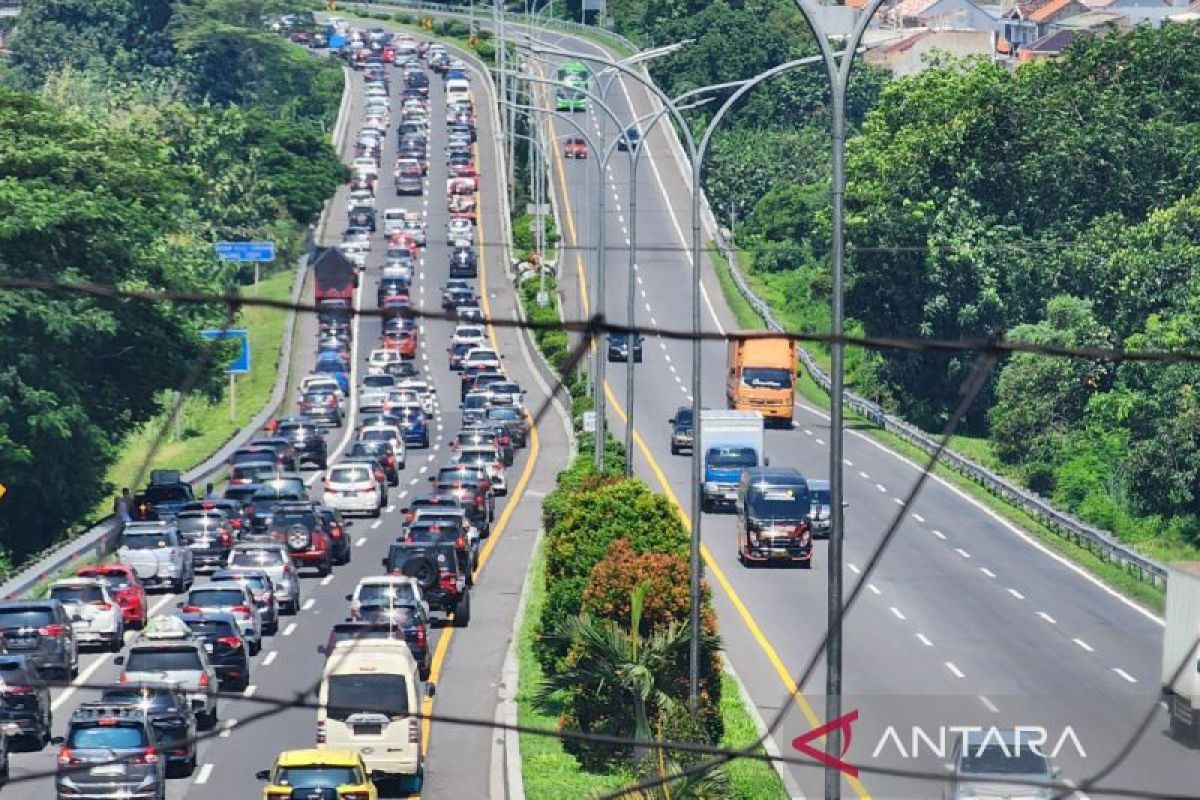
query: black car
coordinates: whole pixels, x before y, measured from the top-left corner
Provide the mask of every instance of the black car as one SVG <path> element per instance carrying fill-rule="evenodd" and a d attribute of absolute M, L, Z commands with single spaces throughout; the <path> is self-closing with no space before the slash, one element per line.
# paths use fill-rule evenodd
<path fill-rule="evenodd" d="M 441 305 L 444 310 L 453 310 L 460 306 L 475 303 L 477 299 L 473 290 L 461 288 L 452 288 L 444 291 L 442 295 Z"/>
<path fill-rule="evenodd" d="M 478 259 L 473 249 L 468 247 L 457 247 L 452 252 L 449 259 L 449 278 L 476 278 L 478 274 Z"/>
<path fill-rule="evenodd" d="M 72 713 L 65 736 L 53 738 L 52 742 L 61 746 L 57 759 L 56 798 L 105 797 L 165 797 L 166 762 L 156 757 L 161 744 L 146 712 L 134 705 L 84 702 Z"/>
<path fill-rule="evenodd" d="M 489 425 L 503 425 L 508 433 L 514 447 L 523 448 L 527 445 L 529 426 L 524 414 L 518 409 L 510 406 L 497 406 L 486 409 L 483 422 Z"/>
<path fill-rule="evenodd" d="M 670 453 L 676 456 L 684 451 L 692 452 L 694 444 L 693 410 L 691 406 L 681 406 L 668 421 L 671 426 Z"/>
<path fill-rule="evenodd" d="M 99 701 L 106 704 L 137 706 L 144 711 L 158 738 L 160 753 L 166 756 L 168 776 L 179 777 L 190 775 L 196 767 L 197 753 L 197 721 L 186 693 L 176 685 L 165 683 L 134 683 L 105 689 Z"/>
<path fill-rule="evenodd" d="M 387 297 L 406 295 L 410 294 L 410 285 L 408 281 L 400 277 L 386 277 L 379 280 L 377 287 L 377 305 L 381 305 Z"/>
<path fill-rule="evenodd" d="M 467 568 L 453 542 L 432 544 L 413 544 L 399 542 L 391 544 L 387 555 L 381 561 L 388 574 L 401 574 L 416 579 L 430 608 L 439 610 L 453 618 L 454 627 L 467 627 L 470 617 L 470 591 L 467 585 Z"/>
<path fill-rule="evenodd" d="M 49 743 L 51 736 L 52 717 L 50 688 L 36 668 L 23 654 L 2 654 L 0 658 L 0 723 L 16 724 L 20 730 L 19 735 L 29 750 L 41 750 Z"/>
<path fill-rule="evenodd" d="M 407 526 L 403 533 L 397 540 L 403 543 L 437 545 L 448 543 L 455 546 L 460 561 L 465 567 L 465 581 L 467 586 L 473 586 L 473 572 L 477 559 L 476 547 L 479 541 L 469 542 L 462 518 L 457 515 L 436 520 L 421 518 Z"/>
<path fill-rule="evenodd" d="M 365 230 L 374 233 L 377 225 L 375 209 L 369 206 L 355 206 L 348 211 L 347 218 L 347 229 L 356 231 Z"/>
<path fill-rule="evenodd" d="M 318 426 L 310 421 L 297 418 L 287 418 L 280 421 L 276 429 L 277 435 L 290 441 L 295 451 L 300 465 L 310 464 L 323 471 L 327 466 L 327 443 Z"/>
<path fill-rule="evenodd" d="M 182 474 L 176 470 L 152 470 L 148 487 L 142 492 L 134 496 L 133 506 L 130 511 L 135 520 L 171 520 L 182 506 L 195 499 L 192 487 L 182 479 Z"/>
<path fill-rule="evenodd" d="M 485 510 L 479 507 L 472 499 L 459 496 L 449 493 L 435 493 L 414 498 L 409 506 L 402 510 L 406 525 L 414 519 L 418 511 L 425 509 L 438 509 L 442 508 L 461 509 L 466 510 L 468 521 L 479 530 L 480 536 L 486 538 L 490 533 L 490 527 Z"/>
<path fill-rule="evenodd" d="M 180 534 L 193 554 L 194 563 L 197 570 L 202 567 L 217 568 L 222 567 L 230 551 L 237 538 L 237 534 L 224 512 L 213 509 L 208 510 L 184 511 L 177 515 L 175 522 Z"/>
<path fill-rule="evenodd" d="M 249 685 L 251 671 L 249 645 L 242 636 L 237 619 L 231 613 L 211 612 L 207 613 L 179 613 L 179 617 L 204 644 L 205 650 L 223 688 L 240 691 Z"/>
<path fill-rule="evenodd" d="M 75 676 L 78 669 L 78 651 L 71 618 L 62 604 L 56 600 L 42 599 L 0 601 L 0 645 L 5 653 L 25 655 L 29 664 L 41 674 L 65 681 Z"/>
<path fill-rule="evenodd" d="M 629 126 L 618 140 L 618 151 L 625 151 L 635 150 L 639 146 L 641 139 L 641 133 L 636 126 Z"/>
<path fill-rule="evenodd" d="M 335 565 L 341 565 L 350 564 L 352 557 L 352 546 L 345 522 L 340 511 L 323 505 L 314 504 L 314 509 L 326 532 L 330 538 L 330 545 L 332 560 Z"/>
<path fill-rule="evenodd" d="M 607 334 L 607 360 L 611 362 L 625 362 L 629 360 L 630 346 L 630 339 L 632 338 L 633 361 L 640 364 L 643 359 L 643 347 L 644 337 L 639 333 L 632 333 L 624 331 L 615 331 Z"/>
<path fill-rule="evenodd" d="M 346 453 L 346 457 L 353 459 L 369 457 L 380 461 L 387 479 L 388 485 L 396 487 L 399 483 L 399 471 L 404 465 L 396 456 L 393 446 L 389 442 L 382 440 L 365 440 L 361 439 L 354 442 Z"/>
<path fill-rule="evenodd" d="M 192 511 L 207 511 L 214 510 L 223 513 L 228 520 L 236 539 L 250 528 L 250 519 L 244 508 L 244 504 L 233 498 L 226 497 L 222 498 L 207 497 L 187 504 L 181 508 L 181 513 Z"/>
<path fill-rule="evenodd" d="M 276 453 L 278 461 L 281 465 L 283 470 L 293 472 L 299 472 L 299 464 L 294 446 L 290 440 L 277 436 L 267 436 L 254 439 L 250 442 L 250 446 L 257 447 L 265 447 L 273 449 Z"/>

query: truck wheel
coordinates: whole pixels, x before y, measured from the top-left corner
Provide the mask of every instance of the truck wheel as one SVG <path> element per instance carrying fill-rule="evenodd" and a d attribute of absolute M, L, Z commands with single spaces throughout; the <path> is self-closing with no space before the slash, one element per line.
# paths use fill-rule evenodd
<path fill-rule="evenodd" d="M 184 592 L 186 587 L 184 578 L 182 575 L 178 578 L 172 580 L 171 587 L 172 591 L 177 594 L 180 594 Z"/>
<path fill-rule="evenodd" d="M 469 591 L 465 591 L 456 606 L 454 616 L 454 626 L 460 628 L 464 628 L 469 625 L 470 617 L 470 595 Z"/>
<path fill-rule="evenodd" d="M 332 559 L 328 555 L 318 568 L 318 577 L 326 577 L 332 572 Z"/>

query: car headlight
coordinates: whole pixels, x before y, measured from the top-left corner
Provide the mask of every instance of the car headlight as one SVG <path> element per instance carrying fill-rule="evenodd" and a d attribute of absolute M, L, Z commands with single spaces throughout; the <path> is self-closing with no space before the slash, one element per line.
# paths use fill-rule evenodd
<path fill-rule="evenodd" d="M 705 491 L 712 493 L 719 491 L 719 485 L 715 482 L 710 481 L 706 481 L 704 484 Z"/>

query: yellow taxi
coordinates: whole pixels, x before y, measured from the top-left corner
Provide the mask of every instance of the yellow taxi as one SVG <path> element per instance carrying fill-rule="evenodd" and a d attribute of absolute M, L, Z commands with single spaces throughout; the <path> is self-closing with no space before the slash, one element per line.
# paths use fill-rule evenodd
<path fill-rule="evenodd" d="M 338 800 L 378 800 L 378 793 L 359 753 L 351 751 L 334 749 L 304 749 L 280 752 L 272 770 L 263 770 L 257 773 L 256 778 L 269 782 L 263 793 L 264 800 L 292 800 L 295 790 L 324 789 L 335 789 Z"/>

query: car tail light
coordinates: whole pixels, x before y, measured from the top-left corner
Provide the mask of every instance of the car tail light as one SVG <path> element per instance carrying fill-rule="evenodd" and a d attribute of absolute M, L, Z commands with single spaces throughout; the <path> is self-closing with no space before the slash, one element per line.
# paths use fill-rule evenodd
<path fill-rule="evenodd" d="M 452 573 L 442 573 L 439 577 L 439 582 L 442 588 L 446 590 L 453 591 L 457 589 L 455 577 Z"/>
<path fill-rule="evenodd" d="M 58 624 L 49 624 L 38 629 L 38 633 L 43 636 L 58 637 L 65 635 L 66 631 L 66 627 Z"/>
<path fill-rule="evenodd" d="M 332 529 L 331 534 L 332 538 L 336 539 L 340 539 L 342 536 L 342 530 L 339 526 Z"/>
<path fill-rule="evenodd" d="M 241 638 L 236 636 L 225 636 L 217 639 L 216 643 L 227 647 L 236 649 L 241 647 L 243 642 Z"/>
<path fill-rule="evenodd" d="M 101 610 L 107 611 L 112 608 L 112 604 L 105 601 L 92 601 L 90 605 Z"/>
<path fill-rule="evenodd" d="M 420 733 L 418 721 L 415 719 L 411 719 L 409 726 L 409 743 L 414 745 L 419 744 L 420 737 Z"/>
<path fill-rule="evenodd" d="M 394 455 L 390 454 L 387 457 L 388 467 L 395 467 L 395 459 Z"/>
<path fill-rule="evenodd" d="M 65 746 L 60 749 L 58 757 L 58 764 L 61 766 L 73 766 L 83 762 L 79 759 L 75 758 L 70 748 Z"/>
<path fill-rule="evenodd" d="M 427 644 L 427 632 L 425 624 L 416 625 L 416 640 L 418 647 L 425 647 Z"/>
<path fill-rule="evenodd" d="M 158 755 L 154 747 L 146 747 L 141 754 L 129 758 L 129 763 L 137 765 L 150 765 L 157 764 L 158 760 Z"/>
<path fill-rule="evenodd" d="M 456 540 L 456 549 L 462 550 L 466 548 L 466 543 L 464 538 L 460 536 Z"/>
<path fill-rule="evenodd" d="M 232 607 L 232 613 L 238 615 L 251 616 L 251 610 L 249 606 L 243 605 L 239 605 Z"/>
<path fill-rule="evenodd" d="M 263 603 L 268 603 L 272 601 L 274 596 L 272 591 L 266 591 L 261 595 Z"/>
<path fill-rule="evenodd" d="M 478 509 L 483 509 L 484 505 L 484 500 L 482 494 L 480 494 L 475 496 L 475 502 Z"/>
<path fill-rule="evenodd" d="M 209 673 L 205 672 L 200 675 L 200 677 L 197 685 L 201 688 L 207 688 L 210 684 L 210 679 L 208 674 Z"/>
<path fill-rule="evenodd" d="M 127 676 L 123 671 L 118 678 L 118 684 L 124 684 L 128 681 Z"/>
<path fill-rule="evenodd" d="M 30 686 L 16 685 L 5 685 L 0 691 L 0 693 L 8 695 L 31 695 L 36 693 L 36 689 Z"/>
<path fill-rule="evenodd" d="M 326 406 L 334 406 L 337 404 L 336 397 L 333 395 L 328 395 L 326 401 Z"/>
<path fill-rule="evenodd" d="M 323 491 L 327 494 L 331 494 L 335 495 L 338 494 L 338 490 L 337 490 L 331 486 L 327 485 Z"/>
<path fill-rule="evenodd" d="M 184 613 L 201 613 L 201 607 L 189 604 L 184 606 L 180 609 Z"/>
<path fill-rule="evenodd" d="M 318 720 L 316 727 L 316 744 L 320 745 L 326 743 L 326 737 L 325 722 L 322 720 Z M 291 797 L 290 790 L 287 797 Z"/>
<path fill-rule="evenodd" d="M 367 792 L 353 791 L 348 792 L 343 792 L 341 795 L 342 800 L 369 800 L 369 795 Z"/>
<path fill-rule="evenodd" d="M 228 531 L 222 531 L 220 535 L 220 545 L 226 548 L 232 546 L 232 537 Z"/>
<path fill-rule="evenodd" d="M 290 800 L 293 796 L 293 790 L 290 788 L 282 791 L 276 790 L 268 790 L 266 796 L 267 800 Z"/>

